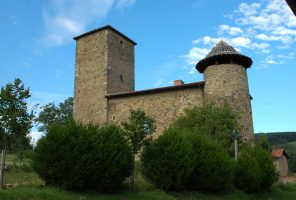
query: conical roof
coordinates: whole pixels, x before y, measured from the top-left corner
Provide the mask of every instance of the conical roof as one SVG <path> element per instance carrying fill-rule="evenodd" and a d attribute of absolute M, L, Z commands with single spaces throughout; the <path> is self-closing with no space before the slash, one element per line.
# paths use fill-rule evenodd
<path fill-rule="evenodd" d="M 244 66 L 245 68 L 249 68 L 252 64 L 252 60 L 248 57 L 239 53 L 231 46 L 222 40 L 218 42 L 216 46 L 212 48 L 211 52 L 203 59 L 199 61 L 196 65 L 196 69 L 201 73 L 209 66 L 211 65 L 222 64 L 235 63 Z"/>

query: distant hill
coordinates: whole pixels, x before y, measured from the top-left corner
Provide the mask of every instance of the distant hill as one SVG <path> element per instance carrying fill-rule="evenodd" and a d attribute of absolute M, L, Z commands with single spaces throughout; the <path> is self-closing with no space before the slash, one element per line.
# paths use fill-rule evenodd
<path fill-rule="evenodd" d="M 255 140 L 257 140 L 260 136 L 261 135 L 267 135 L 269 143 L 273 146 L 275 145 L 289 143 L 287 142 L 292 142 L 296 141 L 296 132 L 272 132 L 268 133 L 259 133 L 255 134 Z"/>

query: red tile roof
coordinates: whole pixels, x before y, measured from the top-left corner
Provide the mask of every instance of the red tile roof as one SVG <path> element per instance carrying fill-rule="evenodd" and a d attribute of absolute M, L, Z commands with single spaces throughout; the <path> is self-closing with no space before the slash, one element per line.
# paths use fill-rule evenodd
<path fill-rule="evenodd" d="M 285 150 L 283 149 L 274 149 L 272 152 L 272 157 L 275 158 L 279 158 L 283 155 L 285 155 L 288 159 L 289 157 Z"/>
<path fill-rule="evenodd" d="M 166 91 L 177 90 L 189 88 L 203 88 L 205 83 L 206 82 L 202 81 L 200 82 L 196 82 L 180 85 L 172 86 L 157 88 L 150 89 L 144 90 L 135 91 L 131 92 L 115 93 L 106 95 L 105 97 L 108 98 L 113 98 L 129 96 L 141 95 L 145 94 L 156 93 Z"/>

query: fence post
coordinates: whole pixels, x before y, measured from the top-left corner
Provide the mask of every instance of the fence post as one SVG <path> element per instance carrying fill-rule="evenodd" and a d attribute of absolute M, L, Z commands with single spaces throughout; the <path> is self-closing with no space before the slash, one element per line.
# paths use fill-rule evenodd
<path fill-rule="evenodd" d="M 5 163 L 6 151 L 6 147 L 4 146 L 1 151 L 1 155 L 0 166 L 0 189 L 3 189 L 4 187 L 4 173 Z"/>

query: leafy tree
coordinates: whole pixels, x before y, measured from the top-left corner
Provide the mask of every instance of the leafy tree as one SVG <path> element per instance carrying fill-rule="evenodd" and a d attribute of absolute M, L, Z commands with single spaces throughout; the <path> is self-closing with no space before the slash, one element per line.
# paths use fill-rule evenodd
<path fill-rule="evenodd" d="M 258 146 L 268 151 L 270 151 L 270 144 L 269 144 L 267 135 L 265 135 L 261 134 L 260 136 L 256 138 L 256 146 Z"/>
<path fill-rule="evenodd" d="M 127 121 L 122 123 L 123 128 L 124 128 L 127 138 L 129 141 L 132 147 L 134 158 L 135 161 L 135 155 L 139 153 L 139 152 L 143 146 L 143 145 L 151 143 L 152 139 L 152 135 L 156 128 L 155 121 L 152 117 L 148 116 L 147 116 L 145 112 L 139 109 L 135 110 L 131 109 L 133 110 L 130 110 L 130 116 Z M 132 188 L 134 188 L 135 169 L 135 165 L 134 168 L 132 178 Z"/>
<path fill-rule="evenodd" d="M 190 132 L 195 132 L 207 135 L 214 139 L 230 152 L 233 152 L 233 148 L 232 135 L 233 130 L 239 130 L 239 128 L 236 119 L 236 115 L 231 111 L 230 107 L 226 104 L 220 107 L 211 105 L 212 104 L 208 104 L 201 107 L 194 107 L 185 109 L 185 113 L 181 116 L 172 124 L 171 128 L 182 130 L 187 130 Z"/>
<path fill-rule="evenodd" d="M 38 118 L 37 116 L 36 121 L 39 125 L 38 129 L 39 131 L 47 133 L 49 128 L 49 126 L 56 124 L 64 124 L 69 120 L 72 118 L 73 112 L 73 98 L 69 97 L 57 106 L 53 103 L 52 102 L 47 104 L 42 107 L 42 111 L 40 112 Z"/>
<path fill-rule="evenodd" d="M 0 137 L 2 142 L 7 145 L 9 149 L 23 149 L 30 148 L 30 139 L 29 134 L 32 127 L 33 119 L 34 115 L 33 111 L 29 112 L 28 109 L 27 101 L 31 96 L 29 88 L 25 88 L 23 82 L 18 78 L 12 83 L 8 83 L 5 87 L 1 87 L 0 98 L 0 131 L 1 135 Z"/>
<path fill-rule="evenodd" d="M 134 154 L 138 154 L 142 147 L 142 146 L 151 142 L 152 140 L 152 135 L 154 132 L 156 128 L 155 121 L 152 117 L 147 116 L 145 112 L 139 109 L 135 110 L 131 110 L 130 113 L 131 113 L 129 118 L 127 122 L 123 122 L 122 125 L 130 142 L 131 143 Z"/>

